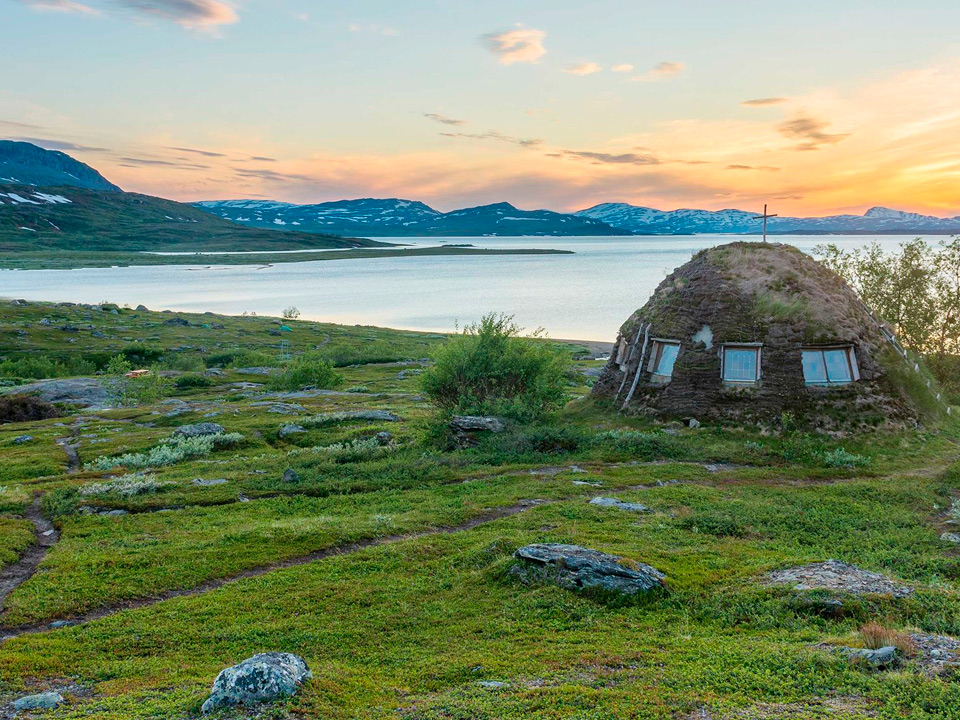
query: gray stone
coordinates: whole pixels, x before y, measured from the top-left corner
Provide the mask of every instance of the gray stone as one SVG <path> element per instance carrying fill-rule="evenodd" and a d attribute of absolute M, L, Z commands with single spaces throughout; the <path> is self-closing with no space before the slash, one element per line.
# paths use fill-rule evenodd
<path fill-rule="evenodd" d="M 300 478 L 298 473 L 292 469 L 287 469 L 284 473 L 282 477 L 282 481 L 286 483 L 290 483 L 299 482 Z"/>
<path fill-rule="evenodd" d="M 689 428 L 695 429 L 700 427 L 700 422 L 695 418 L 690 418 L 687 423 Z"/>
<path fill-rule="evenodd" d="M 140 304 L 134 309 L 139 312 L 144 312 L 148 311 L 148 308 L 142 304 Z"/>
<path fill-rule="evenodd" d="M 192 480 L 192 484 L 198 486 L 204 487 L 208 487 L 220 485 L 224 484 L 228 482 L 228 480 L 224 478 L 213 479 L 207 480 L 200 478 L 196 478 Z"/>
<path fill-rule="evenodd" d="M 607 507 L 613 507 L 622 510 L 633 512 L 651 512 L 648 507 L 638 503 L 625 502 L 613 497 L 596 497 L 591 500 L 589 504 Z"/>
<path fill-rule="evenodd" d="M 20 698 L 13 702 L 13 708 L 18 711 L 26 710 L 49 709 L 54 709 L 60 706 L 65 700 L 59 693 L 51 691 L 27 696 Z"/>
<path fill-rule="evenodd" d="M 76 621 L 68 620 L 57 620 L 50 623 L 49 627 L 52 629 L 59 629 L 76 625 Z"/>
<path fill-rule="evenodd" d="M 509 687 L 509 683 L 501 681 L 478 681 L 477 684 L 479 686 L 486 689 L 499 689 Z"/>
<path fill-rule="evenodd" d="M 175 326 L 181 326 L 185 327 L 190 325 L 189 321 L 185 319 L 179 317 L 176 317 L 165 320 L 163 323 L 164 325 Z"/>
<path fill-rule="evenodd" d="M 299 425 L 293 424 L 286 424 L 281 426 L 278 432 L 278 437 L 283 438 L 296 434 L 306 432 L 305 428 Z"/>
<path fill-rule="evenodd" d="M 393 441 L 393 436 L 390 432 L 382 431 L 377 433 L 375 437 L 378 442 L 381 446 L 389 445 Z"/>
<path fill-rule="evenodd" d="M 845 654 L 854 664 L 864 664 L 875 669 L 883 669 L 897 665 L 899 662 L 899 654 L 896 646 L 887 646 L 877 649 L 873 649 L 842 647 L 838 650 Z"/>
<path fill-rule="evenodd" d="M 173 433 L 174 436 L 189 437 L 197 437 L 221 434 L 225 432 L 224 427 L 216 423 L 208 422 L 200 422 L 202 423 L 184 425 L 177 428 Z"/>
<path fill-rule="evenodd" d="M 511 572 L 524 581 L 539 580 L 550 580 L 567 589 L 578 590 L 588 588 L 598 588 L 629 595 L 664 587 L 663 582 L 665 575 L 647 564 L 631 562 L 629 567 L 620 563 L 622 558 L 595 550 L 573 545 L 547 543 L 529 545 L 518 549 L 513 555 L 524 564 L 515 566 Z"/>
<path fill-rule="evenodd" d="M 501 418 L 485 416 L 453 416 L 450 422 L 450 427 L 459 431 L 488 431 L 496 433 L 502 432 L 505 428 L 505 424 Z"/>
<path fill-rule="evenodd" d="M 111 406 L 111 395 L 101 381 L 93 378 L 74 378 L 68 379 L 44 380 L 14 388 L 11 392 L 34 395 L 47 402 L 54 403 L 60 402 L 79 405 L 93 409 L 104 409 Z"/>
<path fill-rule="evenodd" d="M 216 368 L 209 368 L 203 371 L 203 376 L 208 377 L 223 377 L 225 374 L 223 370 Z"/>
<path fill-rule="evenodd" d="M 865 594 L 891 595 L 896 598 L 902 598 L 912 593 L 912 587 L 897 584 L 882 574 L 864 570 L 856 566 L 835 560 L 821 562 L 774 571 L 768 574 L 767 579 L 768 584 L 789 584 L 796 590 L 808 590 L 817 589 L 834 590 L 858 595 Z"/>
<path fill-rule="evenodd" d="M 13 444 L 17 445 L 21 445 L 30 442 L 34 440 L 33 436 L 27 435 L 22 435 L 13 439 Z"/>
<path fill-rule="evenodd" d="M 958 544 L 956 543 L 960 543 L 960 535 L 955 533 L 945 532 L 940 535 L 940 539 L 943 541 Z"/>
<path fill-rule="evenodd" d="M 216 710 L 240 705 L 249 706 L 276 701 L 296 694 L 302 684 L 313 676 L 303 659 L 294 654 L 270 652 L 258 654 L 220 672 L 214 682 L 210 697 L 202 704 L 202 712 L 206 714 Z"/>

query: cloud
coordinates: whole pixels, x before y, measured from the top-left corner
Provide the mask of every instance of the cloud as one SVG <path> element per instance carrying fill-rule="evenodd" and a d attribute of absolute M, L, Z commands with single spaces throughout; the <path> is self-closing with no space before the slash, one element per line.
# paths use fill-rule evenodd
<path fill-rule="evenodd" d="M 203 165 L 186 162 L 176 162 L 164 160 L 133 157 L 120 157 L 121 163 L 124 167 L 168 167 L 191 170 L 207 170 L 211 168 L 207 165 Z"/>
<path fill-rule="evenodd" d="M 661 161 L 653 155 L 649 154 L 625 153 L 618 154 L 590 151 L 582 151 L 562 150 L 560 155 L 587 159 L 594 161 L 595 164 L 632 165 L 658 165 Z"/>
<path fill-rule="evenodd" d="M 600 72 L 603 70 L 602 66 L 593 62 L 583 62 L 566 68 L 564 72 L 580 76 L 584 76 Z"/>
<path fill-rule="evenodd" d="M 83 152 L 101 152 L 106 151 L 106 148 L 88 146 L 67 141 L 63 141 L 52 139 L 28 137 L 15 137 L 14 140 L 31 143 L 48 150 L 70 151 Z"/>
<path fill-rule="evenodd" d="M 265 169 L 237 169 L 234 174 L 243 178 L 254 179 L 277 183 L 302 182 L 313 182 L 318 181 L 316 177 L 301 174 L 277 172 Z"/>
<path fill-rule="evenodd" d="M 471 139 L 494 140 L 517 145 L 524 147 L 534 147 L 543 143 L 543 139 L 531 138 L 520 138 L 503 134 L 497 131 L 488 131 L 481 133 L 456 133 L 446 132 L 440 133 L 441 136 L 453 138 L 466 138 Z"/>
<path fill-rule="evenodd" d="M 211 32 L 215 32 L 219 26 L 236 23 L 239 19 L 232 6 L 220 0 L 114 0 L 118 5 L 152 18 L 157 18 L 173 22 L 187 29 Z"/>
<path fill-rule="evenodd" d="M 634 65 L 627 63 L 613 65 L 610 69 L 612 72 L 623 73 L 628 73 L 634 71 Z"/>
<path fill-rule="evenodd" d="M 423 113 L 423 116 L 443 125 L 458 126 L 466 124 L 466 121 L 449 117 L 438 113 Z"/>
<path fill-rule="evenodd" d="M 632 81 L 639 82 L 655 82 L 669 80 L 674 78 L 681 74 L 686 68 L 685 64 L 681 62 L 668 62 L 664 61 L 659 63 L 644 74 L 631 78 Z"/>
<path fill-rule="evenodd" d="M 847 138 L 850 134 L 831 134 L 824 131 L 829 126 L 828 122 L 807 115 L 801 114 L 778 125 L 777 129 L 784 136 L 802 141 L 795 149 L 804 151 L 817 150 L 822 146 L 836 144 Z"/>
<path fill-rule="evenodd" d="M 250 159 L 254 161 L 267 162 L 276 162 L 278 161 L 274 158 L 262 156 L 252 156 Z"/>
<path fill-rule="evenodd" d="M 166 149 L 175 150 L 181 152 L 196 154 L 212 158 L 219 158 L 226 157 L 226 154 L 209 151 L 182 147 L 169 147 Z"/>
<path fill-rule="evenodd" d="M 542 30 L 519 28 L 514 30 L 483 35 L 480 40 L 498 57 L 500 63 L 506 65 L 517 63 L 537 63 L 546 53 L 543 42 L 547 34 Z"/>
<path fill-rule="evenodd" d="M 748 100 L 741 102 L 742 106 L 754 108 L 759 107 L 764 107 L 782 104 L 787 102 L 787 98 L 781 97 L 769 97 L 765 98 L 760 98 Z"/>
<path fill-rule="evenodd" d="M 0 120 L 0 125 L 25 130 L 35 130 L 42 129 L 42 126 L 14 121 L 6 120 Z"/>
<path fill-rule="evenodd" d="M 394 28 L 377 24 L 365 25 L 353 23 L 348 25 L 348 30 L 355 33 L 365 32 L 369 32 L 385 36 L 392 37 L 398 36 L 399 32 Z"/>
<path fill-rule="evenodd" d="M 94 15 L 98 15 L 100 11 L 81 3 L 75 2 L 71 0 L 20 0 L 20 2 L 39 10 L 78 14 Z"/>
<path fill-rule="evenodd" d="M 763 171 L 775 172 L 781 170 L 781 168 L 772 166 L 756 166 L 741 164 L 731 164 L 726 166 L 726 170 L 740 170 Z"/>

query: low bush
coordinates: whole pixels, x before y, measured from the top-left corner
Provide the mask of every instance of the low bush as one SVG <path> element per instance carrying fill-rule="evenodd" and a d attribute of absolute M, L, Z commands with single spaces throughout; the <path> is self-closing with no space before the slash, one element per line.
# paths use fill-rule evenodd
<path fill-rule="evenodd" d="M 369 437 L 333 444 L 333 445 L 299 449 L 291 451 L 290 455 L 301 455 L 307 453 L 315 453 L 323 455 L 339 463 L 361 462 L 374 459 L 391 450 L 391 446 L 382 446 L 376 437 Z"/>
<path fill-rule="evenodd" d="M 33 421 L 51 418 L 61 417 L 63 413 L 55 406 L 37 397 L 28 395 L 2 395 L 0 399 L 0 424 Z"/>
<path fill-rule="evenodd" d="M 870 457 L 851 453 L 842 448 L 837 448 L 831 451 L 827 451 L 820 453 L 820 459 L 822 464 L 827 467 L 834 468 L 853 468 L 864 467 L 870 463 Z"/>
<path fill-rule="evenodd" d="M 311 354 L 305 354 L 290 361 L 282 372 L 272 377 L 269 384 L 274 390 L 298 390 L 306 386 L 313 386 L 323 389 L 331 389 L 341 384 L 343 379 L 330 362 Z"/>
<path fill-rule="evenodd" d="M 132 469 L 168 466 L 185 460 L 198 458 L 209 454 L 215 450 L 236 446 L 244 437 L 238 433 L 219 433 L 214 435 L 191 437 L 174 436 L 165 440 L 160 444 L 143 453 L 129 453 L 118 456 L 100 458 L 86 465 L 89 470 L 107 471 L 119 467 L 124 467 Z"/>
<path fill-rule="evenodd" d="M 512 316 L 491 313 L 452 337 L 435 352 L 433 365 L 424 372 L 421 379 L 423 391 L 436 406 L 447 412 L 478 415 L 500 415 L 524 421 L 536 420 L 565 402 L 569 364 L 568 358 L 563 351 L 537 340 L 539 332 L 528 338 L 520 335 L 521 328 L 514 323 Z"/>
<path fill-rule="evenodd" d="M 860 633 L 866 647 L 870 649 L 878 649 L 891 646 L 897 647 L 903 654 L 909 657 L 916 654 L 917 648 L 915 641 L 907 634 L 881 624 L 874 620 L 863 625 L 860 629 Z"/>
<path fill-rule="evenodd" d="M 612 430 L 599 433 L 593 438 L 593 445 L 597 447 L 633 458 L 648 460 L 663 458 L 677 458 L 684 457 L 688 452 L 679 438 L 659 431 L 648 432 L 636 430 Z"/>
<path fill-rule="evenodd" d="M 82 358 L 70 358 L 66 360 L 56 359 L 41 354 L 10 359 L 0 362 L 0 377 L 9 377 L 27 379 L 40 379 L 88 375 L 94 374 L 98 368 L 96 364 Z"/>
<path fill-rule="evenodd" d="M 106 482 L 87 485 L 82 487 L 77 490 L 78 495 L 84 497 L 110 495 L 117 495 L 123 497 L 129 497 L 152 493 L 175 484 L 174 483 L 158 481 L 155 476 L 141 473 L 134 473 L 121 476 Z"/>
<path fill-rule="evenodd" d="M 213 386 L 213 381 L 209 378 L 200 374 L 189 374 L 181 376 L 176 379 L 175 384 L 178 389 L 182 389 L 203 388 Z"/>

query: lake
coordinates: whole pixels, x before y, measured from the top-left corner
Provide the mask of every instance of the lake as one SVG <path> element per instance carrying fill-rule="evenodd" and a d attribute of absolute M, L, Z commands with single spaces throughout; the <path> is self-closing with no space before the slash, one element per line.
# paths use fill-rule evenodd
<path fill-rule="evenodd" d="M 34 300 L 145 305 L 153 310 L 209 311 L 226 314 L 249 312 L 278 316 L 287 306 L 297 306 L 303 319 L 431 331 L 449 331 L 491 310 L 515 315 L 517 322 L 528 328 L 544 327 L 552 337 L 612 341 L 621 323 L 647 300 L 661 279 L 700 249 L 740 239 L 759 242 L 757 236 L 701 235 L 652 237 L 480 238 L 381 238 L 420 247 L 439 245 L 443 240 L 489 248 L 551 248 L 574 251 L 573 255 L 466 256 L 309 261 L 263 266 L 178 265 L 64 270 L 0 271 L 0 296 Z M 834 243 L 847 249 L 877 240 L 890 250 L 908 236 L 782 236 L 775 238 L 809 252 L 818 244 Z"/>

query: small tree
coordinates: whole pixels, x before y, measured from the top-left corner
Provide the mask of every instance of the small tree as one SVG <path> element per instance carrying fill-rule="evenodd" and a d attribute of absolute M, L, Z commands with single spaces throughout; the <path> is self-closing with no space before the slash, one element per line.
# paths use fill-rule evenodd
<path fill-rule="evenodd" d="M 478 323 L 470 325 L 439 348 L 434 355 L 434 365 L 422 375 L 422 389 L 436 406 L 446 411 L 470 414 L 498 414 L 522 420 L 533 420 L 562 405 L 566 398 L 568 359 L 563 352 L 541 340 L 543 333 L 538 331 L 527 337 L 521 335 L 521 328 L 514 323 L 512 316 L 491 313 L 482 317 Z"/>
<path fill-rule="evenodd" d="M 286 319 L 293 320 L 297 319 L 301 314 L 299 310 L 294 306 L 289 306 L 282 311 L 282 317 Z"/>

